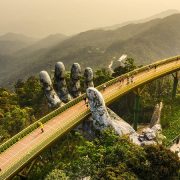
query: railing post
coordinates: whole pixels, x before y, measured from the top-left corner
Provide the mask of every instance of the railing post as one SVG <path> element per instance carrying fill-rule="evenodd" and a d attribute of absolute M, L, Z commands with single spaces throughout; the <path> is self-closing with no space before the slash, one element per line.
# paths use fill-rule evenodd
<path fill-rule="evenodd" d="M 178 84 L 178 72 L 174 73 L 176 74 L 172 74 L 173 78 L 173 84 L 172 97 L 173 101 L 175 99 L 176 95 L 177 88 Z"/>

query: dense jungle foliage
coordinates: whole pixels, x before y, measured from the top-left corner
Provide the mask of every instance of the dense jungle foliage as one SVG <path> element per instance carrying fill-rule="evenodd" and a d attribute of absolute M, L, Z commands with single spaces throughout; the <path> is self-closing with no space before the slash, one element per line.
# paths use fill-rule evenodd
<path fill-rule="evenodd" d="M 56 180 L 61 179 L 65 180 L 70 179 L 74 180 L 78 179 L 82 179 L 86 177 L 91 177 L 91 179 L 96 180 L 100 179 L 103 180 L 127 180 L 146 179 L 150 180 L 152 179 L 156 180 L 163 179 L 176 179 L 180 165 L 177 155 L 173 153 L 169 150 L 162 146 L 147 146 L 143 148 L 133 144 L 125 137 L 120 137 L 116 135 L 112 129 L 106 129 L 106 130 L 97 135 L 97 137 L 91 141 L 86 140 L 83 136 L 78 133 L 73 131 L 54 145 L 51 149 L 43 153 L 41 157 L 35 165 L 33 169 L 29 175 L 29 179 L 35 179 Z"/>

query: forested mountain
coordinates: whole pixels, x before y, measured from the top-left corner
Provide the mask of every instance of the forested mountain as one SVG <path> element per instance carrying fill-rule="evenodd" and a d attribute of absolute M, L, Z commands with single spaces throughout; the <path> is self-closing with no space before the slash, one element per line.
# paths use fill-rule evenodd
<path fill-rule="evenodd" d="M 67 39 L 60 42 L 54 46 L 50 48 L 43 48 L 39 49 L 34 47 L 35 50 L 30 53 L 25 53 L 25 51 L 19 52 L 13 55 L 15 56 L 11 62 L 11 66 L 7 66 L 8 68 L 4 69 L 3 79 L 0 80 L 0 84 L 7 85 L 7 82 L 13 82 L 20 78 L 28 77 L 29 75 L 36 74 L 41 70 L 45 69 L 47 70 L 51 68 L 52 69 L 56 61 L 63 61 L 68 70 L 71 64 L 77 61 L 83 66 L 81 67 L 90 66 L 95 69 L 106 66 L 113 60 L 117 60 L 122 54 L 126 53 L 129 57 L 133 57 L 138 64 L 145 64 L 157 59 L 161 58 L 165 58 L 170 56 L 174 56 L 180 53 L 180 14 L 176 14 L 167 17 L 163 19 L 155 19 L 148 22 L 137 24 L 130 24 L 115 30 L 92 30 L 80 33 Z M 33 49 L 33 46 L 30 47 Z"/>
<path fill-rule="evenodd" d="M 118 41 L 109 46 L 106 52 L 109 56 L 113 54 L 114 56 L 118 56 L 122 54 L 122 53 L 126 53 L 136 59 L 136 62 L 144 64 L 147 63 L 151 62 L 153 60 L 161 58 L 165 58 L 171 56 L 179 55 L 180 53 L 180 31 L 179 33 L 180 25 L 180 14 L 176 15 L 173 15 L 161 20 L 158 24 L 150 28 L 146 31 L 131 38 L 126 41 Z"/>

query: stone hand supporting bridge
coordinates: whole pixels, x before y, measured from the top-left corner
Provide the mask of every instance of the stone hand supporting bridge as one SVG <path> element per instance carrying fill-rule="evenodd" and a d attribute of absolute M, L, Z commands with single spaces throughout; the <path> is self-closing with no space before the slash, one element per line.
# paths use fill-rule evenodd
<path fill-rule="evenodd" d="M 8 179 L 12 177 L 16 174 L 22 169 L 30 162 L 34 159 L 46 148 L 52 144 L 56 140 L 74 127 L 90 114 L 90 110 L 85 105 L 84 101 L 85 93 L 79 97 L 69 102 L 65 105 L 55 110 L 41 119 L 26 128 L 6 142 L 0 146 L 0 180 Z M 101 91 L 107 105 L 111 103 L 121 96 L 148 82 L 163 76 L 180 70 L 180 56 L 162 60 L 157 62 L 140 68 L 116 78 L 110 81 L 106 82 L 106 91 L 103 90 L 104 85 L 97 86 L 97 89 Z M 38 126 L 38 122 L 44 123 L 44 133 L 41 132 Z M 127 83 L 128 79 L 133 76 L 133 83 Z M 120 80 L 124 79 L 123 83 L 120 83 Z"/>

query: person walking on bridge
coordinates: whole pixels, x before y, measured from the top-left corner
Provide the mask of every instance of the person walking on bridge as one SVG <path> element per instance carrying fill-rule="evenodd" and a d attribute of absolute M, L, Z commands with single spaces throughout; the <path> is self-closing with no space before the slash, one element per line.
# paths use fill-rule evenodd
<path fill-rule="evenodd" d="M 127 77 L 127 84 L 126 84 L 127 86 L 130 82 L 129 83 L 130 79 L 131 78 Z"/>
<path fill-rule="evenodd" d="M 119 78 L 120 87 L 121 85 L 122 87 L 124 80 L 123 78 Z"/>
<path fill-rule="evenodd" d="M 123 77 L 121 83 L 122 81 L 122 86 L 124 83 L 124 79 Z"/>
<path fill-rule="evenodd" d="M 151 69 L 151 65 L 148 66 L 148 71 L 152 70 Z"/>
<path fill-rule="evenodd" d="M 134 81 L 134 76 L 132 74 L 131 79 L 131 83 L 135 82 Z"/>
<path fill-rule="evenodd" d="M 84 99 L 85 105 L 87 101 L 87 97 L 85 95 Z"/>
<path fill-rule="evenodd" d="M 84 100 L 85 104 L 88 109 L 88 100 L 86 95 L 84 98 Z"/>
<path fill-rule="evenodd" d="M 156 63 L 154 67 L 154 68 L 156 72 L 157 67 Z"/>
<path fill-rule="evenodd" d="M 41 130 L 41 133 L 45 132 L 44 131 L 44 124 L 43 126 L 42 122 L 38 122 L 38 124 Z"/>
<path fill-rule="evenodd" d="M 106 87 L 107 87 L 105 83 L 103 86 L 103 91 L 105 91 Z"/>

